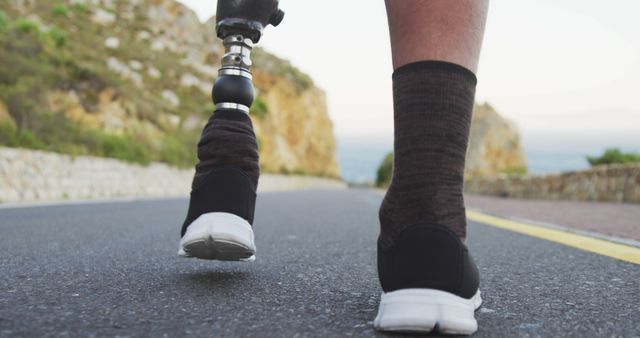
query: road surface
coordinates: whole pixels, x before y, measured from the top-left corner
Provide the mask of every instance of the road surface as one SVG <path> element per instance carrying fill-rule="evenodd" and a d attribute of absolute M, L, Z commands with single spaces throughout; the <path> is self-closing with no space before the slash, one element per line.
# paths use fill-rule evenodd
<path fill-rule="evenodd" d="M 255 225 L 258 250 L 257 261 L 252 263 L 227 263 L 180 258 L 176 256 L 179 229 L 189 201 L 182 199 L 32 207 L 0 210 L 0 336 L 142 336 L 291 337 L 386 336 L 373 330 L 372 325 L 380 292 L 375 266 L 375 245 L 380 194 L 366 190 L 353 189 L 344 191 L 305 191 L 263 194 L 259 197 Z M 484 304 L 477 314 L 480 329 L 475 337 L 559 336 L 640 336 L 640 266 L 476 223 L 470 223 L 468 242 L 481 271 Z"/>

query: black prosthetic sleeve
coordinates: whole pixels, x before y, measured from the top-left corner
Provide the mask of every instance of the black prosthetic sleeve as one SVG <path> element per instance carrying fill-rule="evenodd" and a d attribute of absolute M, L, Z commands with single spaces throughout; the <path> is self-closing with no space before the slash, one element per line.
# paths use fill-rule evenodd
<path fill-rule="evenodd" d="M 250 187 L 254 192 L 257 188 L 260 171 L 257 140 L 253 128 L 252 123 L 248 115 L 231 110 L 217 110 L 205 126 L 198 144 L 198 154 L 199 162 L 196 166 L 196 171 L 192 186 L 193 190 L 199 189 L 209 173 L 219 167 L 226 166 L 234 166 L 244 171 L 250 180 Z"/>
<path fill-rule="evenodd" d="M 181 230 L 181 237 L 185 234 L 187 227 L 200 216 L 207 213 L 220 212 L 233 214 L 246 220 L 249 224 L 253 224 L 256 195 L 253 185 L 252 178 L 243 170 L 235 166 L 221 166 L 214 169 L 205 176 L 203 178 L 198 187 L 192 190 L 189 208 L 187 216 Z"/>
<path fill-rule="evenodd" d="M 278 25 L 285 14 L 278 7 L 278 0 L 218 0 L 217 36 L 222 39 L 226 50 L 212 92 L 212 97 L 216 110 L 205 126 L 198 147 L 199 162 L 196 167 L 188 213 L 180 233 L 184 235 L 188 226 L 200 216 L 207 213 L 220 212 L 230 213 L 243 218 L 251 225 L 253 221 L 259 173 L 259 159 L 257 141 L 249 114 L 249 108 L 253 102 L 255 93 L 252 81 L 250 54 L 254 43 L 258 42 L 267 24 Z"/>

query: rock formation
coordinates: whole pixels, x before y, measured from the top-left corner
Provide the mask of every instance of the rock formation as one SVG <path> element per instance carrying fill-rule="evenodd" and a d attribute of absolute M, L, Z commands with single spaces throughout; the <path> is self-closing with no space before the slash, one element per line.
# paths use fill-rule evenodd
<path fill-rule="evenodd" d="M 146 0 L 124 1 L 102 0 L 72 0 L 51 2 L 23 0 L 5 0 L 0 5 L 0 12 L 8 22 L 5 28 L 0 27 L 0 58 L 3 62 L 0 72 L 0 88 L 12 89 L 0 94 L 0 100 L 6 103 L 9 115 L 0 112 L 0 122 L 9 127 L 0 128 L 0 144 L 84 155 L 95 155 L 113 157 L 140 162 L 161 161 L 185 167 L 195 164 L 195 147 L 201 128 L 214 109 L 209 98 L 212 84 L 217 74 L 223 47 L 215 35 L 213 21 L 202 24 L 193 11 L 174 0 Z M 262 165 L 265 171 L 306 174 L 339 177 L 332 123 L 328 116 L 324 93 L 314 85 L 312 80 L 289 63 L 258 48 L 254 52 L 255 67 L 254 72 L 257 98 L 251 113 L 259 140 Z M 6 60 L 20 60 L 8 68 Z M 30 106 L 22 103 L 28 99 L 36 103 Z M 63 134 L 51 133 L 51 127 Z"/>
<path fill-rule="evenodd" d="M 500 173 L 525 173 L 527 169 L 525 155 L 520 142 L 520 136 L 517 127 L 512 123 L 499 115 L 488 103 L 475 106 L 472 121 L 470 140 L 467 157 L 465 177 L 494 175 Z"/>

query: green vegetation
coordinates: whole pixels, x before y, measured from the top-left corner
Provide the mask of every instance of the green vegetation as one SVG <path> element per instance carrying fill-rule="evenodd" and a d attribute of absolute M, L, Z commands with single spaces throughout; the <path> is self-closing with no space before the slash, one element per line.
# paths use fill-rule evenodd
<path fill-rule="evenodd" d="M 59 79 L 56 73 L 56 65 L 45 52 L 45 47 L 39 37 L 31 33 L 36 26 L 29 21 L 19 20 L 11 30 L 0 36 L 0 64 L 12 66 L 3 68 L 0 77 L 0 100 L 6 103 L 10 114 L 17 123 L 21 135 L 27 130 L 34 132 L 38 129 L 40 124 L 38 116 L 42 113 L 39 109 L 39 102 L 43 97 L 43 93 Z"/>
<path fill-rule="evenodd" d="M 610 164 L 633 163 L 640 163 L 640 153 L 625 153 L 621 151 L 617 148 L 610 148 L 605 151 L 602 155 L 592 157 L 587 155 L 587 159 L 591 166 Z"/>
<path fill-rule="evenodd" d="M 40 31 L 40 27 L 38 23 L 32 20 L 24 19 L 20 18 L 22 19 L 17 20 L 15 24 L 15 28 L 19 31 L 26 34 L 39 32 Z"/>
<path fill-rule="evenodd" d="M 76 4 L 71 7 L 43 3 L 35 7 L 34 15 L 38 15 L 51 28 L 46 31 L 41 28 L 39 22 L 21 17 L 15 12 L 0 11 L 0 64 L 11 67 L 0 67 L 0 102 L 6 106 L 9 116 L 0 121 L 0 145 L 19 147 L 79 155 L 110 157 L 143 164 L 159 161 L 182 167 L 192 167 L 197 161 L 195 150 L 200 133 L 182 130 L 164 122 L 163 114 L 173 114 L 184 118 L 189 112 L 199 117 L 208 117 L 214 109 L 206 96 L 196 97 L 192 88 L 180 88 L 178 75 L 160 79 L 146 78 L 146 72 L 140 70 L 145 86 L 139 87 L 115 73 L 107 65 L 106 61 L 111 55 L 125 63 L 132 59 L 178 74 L 192 71 L 179 63 L 183 56 L 170 52 L 152 52 L 147 43 L 138 41 L 128 30 L 115 26 L 111 32 L 91 22 L 89 16 L 75 15 L 73 22 L 65 19 L 71 15 L 70 8 L 77 14 L 89 12 L 86 5 Z M 116 134 L 86 124 L 84 120 L 100 121 L 99 96 L 107 89 L 116 91 L 117 102 L 126 110 L 128 127 Z M 172 107 L 159 94 L 166 88 L 174 89 L 181 102 L 180 106 Z M 117 36 L 127 48 L 108 50 L 102 45 L 104 36 Z M 66 93 L 73 93 L 80 102 L 52 105 L 51 97 L 53 93 L 64 100 Z M 71 108 L 83 111 L 74 118 L 66 112 Z"/>
<path fill-rule="evenodd" d="M 302 169 L 298 168 L 292 170 L 288 169 L 285 167 L 280 167 L 278 171 L 274 171 L 280 174 L 287 175 L 306 176 L 315 176 Z"/>
<path fill-rule="evenodd" d="M 392 177 L 393 163 L 393 153 L 391 152 L 387 154 L 378 168 L 375 185 L 378 187 L 387 187 L 390 183 Z"/>
<path fill-rule="evenodd" d="M 65 45 L 67 41 L 67 34 L 63 31 L 55 27 L 48 32 L 50 38 L 54 43 L 56 47 L 60 48 L 64 46 L 66 46 Z"/>
<path fill-rule="evenodd" d="M 51 12 L 54 16 L 58 16 L 66 18 L 69 18 L 69 12 L 66 6 L 62 5 L 56 5 L 52 8 Z"/>
<path fill-rule="evenodd" d="M 27 147 L 33 149 L 44 149 L 44 144 L 39 140 L 30 132 L 27 130 L 18 131 L 12 125 L 7 123 L 0 124 L 0 144 L 5 144 L 9 146 L 20 146 Z"/>
<path fill-rule="evenodd" d="M 75 3 L 72 8 L 75 12 L 80 14 L 84 14 L 89 12 L 89 8 L 85 4 L 81 3 Z"/>
<path fill-rule="evenodd" d="M 509 175 L 523 175 L 527 173 L 528 171 L 527 167 L 517 167 L 515 168 L 510 168 L 502 170 L 501 173 Z"/>
<path fill-rule="evenodd" d="M 8 21 L 6 15 L 4 11 L 0 10 L 0 32 L 4 31 L 7 27 L 8 25 Z"/>
<path fill-rule="evenodd" d="M 175 166 L 184 166 L 197 162 L 195 147 L 192 149 L 185 146 L 184 137 L 178 137 L 180 136 L 170 134 L 165 137 L 160 154 L 160 160 Z"/>
<path fill-rule="evenodd" d="M 258 135 L 256 135 L 256 142 L 259 153 L 262 148 L 263 142 L 260 136 Z"/>
<path fill-rule="evenodd" d="M 207 101 L 202 107 L 201 112 L 203 117 L 208 118 L 212 115 L 211 114 L 215 111 L 215 106 L 211 101 Z"/>
<path fill-rule="evenodd" d="M 147 164 L 152 160 L 148 150 L 141 143 L 129 136 L 109 134 L 98 130 L 85 130 L 67 120 L 62 116 L 50 114 L 46 114 L 39 117 L 41 119 L 37 134 L 25 129 L 17 129 L 6 123 L 0 126 L 0 144 L 12 147 L 21 147 L 33 149 L 53 151 L 75 155 L 90 155 L 115 158 L 136 163 Z"/>
<path fill-rule="evenodd" d="M 265 172 L 274 173 L 285 175 L 307 176 L 316 177 L 331 178 L 336 179 L 340 179 L 340 177 L 333 176 L 323 172 L 311 172 L 306 170 L 302 168 L 289 169 L 283 166 L 278 168 L 274 168 L 263 165 L 261 165 L 261 171 Z"/>
<path fill-rule="evenodd" d="M 92 153 L 98 156 L 109 157 L 145 164 L 150 163 L 150 155 L 148 149 L 138 142 L 128 136 L 121 136 L 110 134 L 95 130 L 93 130 L 84 135 L 89 136 L 81 143 L 84 144 L 90 149 Z"/>
<path fill-rule="evenodd" d="M 262 119 L 266 117 L 269 111 L 268 107 L 266 103 L 261 97 L 257 97 L 254 101 L 252 105 L 250 110 L 250 114 L 257 117 L 258 118 Z"/>
<path fill-rule="evenodd" d="M 181 74 L 198 74 L 197 70 L 184 62 L 185 56 L 182 52 L 152 50 L 150 40 L 138 39 L 136 32 L 151 31 L 145 8 L 131 5 L 128 1 L 114 1 L 113 13 L 119 15 L 126 11 L 133 11 L 134 20 L 122 20 L 112 25 L 94 24 L 89 14 L 93 4 L 75 3 L 64 1 L 40 1 L 30 8 L 28 17 L 9 2 L 0 4 L 0 66 L 0 104 L 3 110 L 0 119 L 0 145 L 36 149 L 78 155 L 106 156 L 144 164 L 154 160 L 182 167 L 192 167 L 197 161 L 195 149 L 199 138 L 199 122 L 208 118 L 215 109 L 208 96 L 192 87 L 180 85 Z M 258 49 L 255 59 L 262 71 L 290 82 L 298 90 L 305 90 L 313 85 L 312 80 L 289 63 Z M 260 120 L 269 118 L 270 109 L 265 97 L 257 97 L 251 109 L 251 115 Z M 179 99 L 180 105 L 174 106 L 160 95 L 165 90 L 171 90 Z M 135 73 L 142 80 L 143 86 L 122 75 L 118 68 L 125 68 L 127 74 Z M 104 42 L 107 37 L 119 38 L 120 48 L 107 48 Z M 148 74 L 150 67 L 158 69 L 162 75 L 159 79 Z M 211 52 L 212 63 L 219 63 L 219 56 Z M 107 63 L 109 59 L 117 61 L 116 67 Z"/>

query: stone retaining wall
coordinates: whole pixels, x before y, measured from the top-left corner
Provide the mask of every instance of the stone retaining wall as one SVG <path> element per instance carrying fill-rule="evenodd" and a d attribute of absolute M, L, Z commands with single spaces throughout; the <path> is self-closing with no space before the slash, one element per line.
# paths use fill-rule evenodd
<path fill-rule="evenodd" d="M 159 197 L 188 196 L 193 175 L 193 170 L 179 169 L 160 163 L 153 163 L 148 166 L 137 165 L 117 160 L 83 156 L 79 157 L 39 151 L 0 147 L 0 203 L 15 202 L 102 199 L 125 197 Z M 312 188 L 323 188 L 338 189 L 347 187 L 343 182 L 322 178 L 298 176 L 264 175 L 260 178 L 259 191 L 263 192 Z"/>
<path fill-rule="evenodd" d="M 526 175 L 522 176 L 510 175 L 502 175 L 491 177 L 480 177 L 467 180 L 465 190 L 470 193 L 505 197 L 539 199 L 621 202 L 640 203 L 640 164 L 625 164 L 622 165 L 598 166 L 588 170 L 570 172 L 540 176 Z"/>

